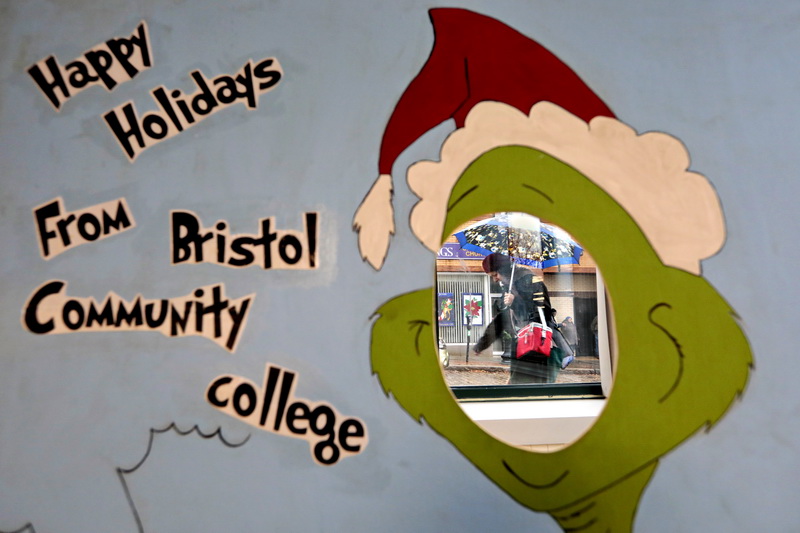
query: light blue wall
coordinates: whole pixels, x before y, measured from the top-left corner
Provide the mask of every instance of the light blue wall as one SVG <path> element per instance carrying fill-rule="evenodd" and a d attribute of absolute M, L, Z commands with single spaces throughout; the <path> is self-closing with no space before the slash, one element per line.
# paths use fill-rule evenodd
<path fill-rule="evenodd" d="M 218 374 L 233 373 L 259 382 L 267 361 L 299 372 L 297 396 L 334 405 L 339 412 L 365 421 L 370 441 L 364 452 L 329 468 L 315 465 L 304 442 L 256 430 L 242 448 L 172 432 L 157 435 L 147 461 L 128 483 L 146 531 L 560 531 L 553 520 L 517 505 L 428 427 L 416 423 L 382 392 L 368 365 L 370 314 L 385 299 L 431 284 L 432 257 L 411 234 L 405 219 L 414 199 L 401 179 L 396 180 L 397 235 L 381 273 L 360 262 L 350 218 L 376 175 L 379 142 L 394 103 L 430 53 L 433 37 L 424 2 L 198 1 L 97 2 L 29 0 L 0 3 L 0 270 L 2 281 L 0 335 L 0 531 L 14 531 L 31 522 L 37 532 L 137 531 L 117 470 L 135 467 L 147 450 L 150 429 L 170 425 L 212 433 L 218 428 L 234 443 L 252 432 L 247 426 L 212 409 L 203 398 L 205 388 Z M 800 467 L 797 381 L 800 359 L 791 340 L 800 319 L 796 278 L 798 171 L 800 7 L 796 2 L 593 2 L 563 1 L 487 2 L 476 0 L 455 3 L 502 20 L 545 45 L 581 75 L 624 121 L 640 131 L 663 130 L 684 141 L 692 158 L 692 169 L 709 177 L 720 196 L 729 230 L 725 249 L 704 263 L 704 274 L 741 315 L 757 365 L 744 397 L 712 432 L 693 438 L 665 458 L 644 495 L 636 523 L 638 531 L 796 531 L 800 524 L 797 488 Z M 51 278 L 67 281 L 69 295 L 102 299 L 110 290 L 127 299 L 177 297 L 205 284 L 223 283 L 230 298 L 256 293 L 248 324 L 233 355 L 201 337 L 171 339 L 155 333 L 85 333 L 36 337 L 22 328 L 19 316 L 32 290 Z M 159 85 L 190 90 L 189 71 L 200 68 L 208 77 L 236 72 L 248 59 L 279 58 L 286 77 L 250 111 L 239 104 L 146 151 L 133 165 L 126 160 L 99 116 L 130 99 L 141 112 L 154 108 L 148 91 Z M 224 218 L 236 233 L 256 233 L 258 218 L 276 216 L 278 228 L 299 228 L 301 212 L 316 210 L 321 215 L 320 269 L 308 273 L 169 264 L 169 210 L 194 210 L 208 227 Z M 58 114 L 43 100 L 25 70 L 51 53 L 64 63 L 110 37 L 128 35 L 142 19 L 149 25 L 154 66 L 110 93 L 96 86 L 73 98 Z M 44 260 L 39 255 L 31 209 L 59 195 L 71 211 L 124 196 L 138 223 L 133 231 Z M 403 155 L 396 169 L 436 152 L 439 129 Z"/>

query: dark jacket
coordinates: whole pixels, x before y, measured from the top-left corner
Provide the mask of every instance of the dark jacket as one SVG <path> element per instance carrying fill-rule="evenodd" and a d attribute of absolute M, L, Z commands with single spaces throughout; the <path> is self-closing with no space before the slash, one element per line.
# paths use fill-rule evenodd
<path fill-rule="evenodd" d="M 532 321 L 541 322 L 538 310 L 540 307 L 546 320 L 552 328 L 552 310 L 548 292 L 542 278 L 530 272 L 515 272 L 518 276 L 513 281 L 511 292 L 515 297 L 511 307 L 517 327 L 521 327 Z"/>
<path fill-rule="evenodd" d="M 516 269 L 511 289 L 514 299 L 511 306 L 504 308 L 501 302 L 484 334 L 476 343 L 474 349 L 479 352 L 485 349 L 506 331 L 513 339 L 516 333 L 514 327 L 521 328 L 531 321 L 540 321 L 537 308 L 541 308 L 550 327 L 554 327 L 551 317 L 551 307 L 548 292 L 541 277 L 535 276 L 532 272 L 521 269 Z"/>
<path fill-rule="evenodd" d="M 570 345 L 577 345 L 579 340 L 576 326 L 574 322 L 568 322 L 564 321 L 566 322 L 561 323 L 559 327 L 564 338 Z"/>

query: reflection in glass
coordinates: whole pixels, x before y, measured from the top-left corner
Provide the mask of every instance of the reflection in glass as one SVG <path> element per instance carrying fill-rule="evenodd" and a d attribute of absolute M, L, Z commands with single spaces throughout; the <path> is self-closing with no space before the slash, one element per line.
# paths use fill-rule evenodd
<path fill-rule="evenodd" d="M 493 213 L 471 221 L 460 228 L 444 242 L 437 259 L 437 315 L 439 342 L 449 354 L 449 365 L 445 374 L 449 385 L 454 387 L 532 384 L 595 384 L 601 381 L 598 342 L 598 273 L 595 262 L 579 243 L 560 227 L 524 213 Z M 517 354 L 517 331 L 531 322 L 543 324 L 552 346 L 548 355 L 533 352 Z"/>

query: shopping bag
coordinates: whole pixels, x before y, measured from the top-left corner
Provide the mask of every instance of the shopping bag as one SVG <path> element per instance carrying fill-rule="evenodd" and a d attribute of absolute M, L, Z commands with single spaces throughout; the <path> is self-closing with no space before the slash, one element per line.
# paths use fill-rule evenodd
<path fill-rule="evenodd" d="M 537 322 L 531 322 L 517 332 L 516 357 L 519 359 L 527 355 L 532 355 L 537 354 L 549 357 L 551 352 L 552 344 L 552 328 Z"/>

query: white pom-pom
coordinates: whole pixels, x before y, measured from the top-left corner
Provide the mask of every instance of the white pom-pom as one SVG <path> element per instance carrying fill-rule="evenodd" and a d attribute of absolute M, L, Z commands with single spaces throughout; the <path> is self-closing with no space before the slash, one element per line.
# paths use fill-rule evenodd
<path fill-rule="evenodd" d="M 392 203 L 393 190 L 391 175 L 381 173 L 356 211 L 353 221 L 353 230 L 358 233 L 359 249 L 362 258 L 366 261 L 376 270 L 380 270 L 386 258 L 391 237 L 395 232 L 394 215 Z"/>

